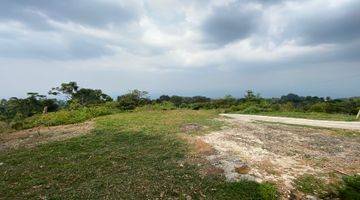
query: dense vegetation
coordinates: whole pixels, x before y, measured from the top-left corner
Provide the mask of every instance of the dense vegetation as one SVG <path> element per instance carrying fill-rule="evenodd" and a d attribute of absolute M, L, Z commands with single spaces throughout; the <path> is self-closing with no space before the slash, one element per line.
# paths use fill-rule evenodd
<path fill-rule="evenodd" d="M 16 129 L 26 128 L 37 125 L 54 125 L 61 124 L 61 122 L 49 122 L 46 116 L 38 116 L 42 113 L 49 113 L 60 110 L 71 111 L 65 113 L 73 113 L 66 116 L 59 114 L 59 117 L 67 117 L 74 118 L 72 122 L 79 122 L 94 117 L 111 113 L 118 111 L 133 110 L 139 107 L 148 106 L 156 107 L 164 109 L 184 108 L 196 110 L 203 109 L 218 109 L 224 112 L 236 112 L 248 114 L 258 113 L 289 116 L 312 117 L 323 119 L 331 119 L 352 120 L 356 119 L 352 115 L 356 115 L 360 108 L 360 97 L 336 99 L 309 96 L 304 97 L 293 94 L 285 95 L 279 98 L 263 98 L 249 89 L 243 98 L 235 98 L 229 95 L 222 98 L 214 99 L 202 96 L 187 97 L 172 95 L 174 96 L 163 95 L 156 99 L 150 99 L 146 91 L 133 90 L 126 94 L 119 96 L 114 100 L 108 95 L 97 89 L 81 88 L 74 82 L 69 82 L 53 88 L 49 92 L 50 98 L 44 95 L 40 95 L 37 93 L 28 93 L 28 97 L 22 99 L 14 97 L 7 100 L 4 99 L 0 101 L 0 129 L 4 129 L 8 127 Z M 32 119 L 30 125 L 26 121 L 29 116 Z M 82 117 L 75 117 L 77 113 Z M 326 115 L 326 113 L 331 114 L 338 114 L 336 115 Z M 300 113 L 313 113 L 309 115 Z M 59 97 L 64 100 L 55 99 Z"/>

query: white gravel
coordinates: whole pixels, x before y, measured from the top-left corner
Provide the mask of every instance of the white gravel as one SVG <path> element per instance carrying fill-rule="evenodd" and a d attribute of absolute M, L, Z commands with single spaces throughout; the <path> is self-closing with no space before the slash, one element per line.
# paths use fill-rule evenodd
<path fill-rule="evenodd" d="M 298 118 L 280 117 L 266 116 L 256 115 L 234 114 L 220 114 L 223 116 L 229 117 L 235 119 L 235 120 L 246 121 L 260 121 L 273 122 L 289 124 L 300 125 L 312 126 L 316 127 L 335 128 L 343 129 L 356 130 L 360 130 L 360 122 L 352 122 L 338 121 L 318 120 L 304 119 Z"/>

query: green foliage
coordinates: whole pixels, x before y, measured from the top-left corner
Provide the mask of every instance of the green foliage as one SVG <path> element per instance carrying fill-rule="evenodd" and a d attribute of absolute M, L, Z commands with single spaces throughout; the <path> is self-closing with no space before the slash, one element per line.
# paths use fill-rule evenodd
<path fill-rule="evenodd" d="M 84 107 L 74 110 L 62 110 L 57 112 L 49 113 L 45 115 L 37 115 L 27 118 L 23 120 L 17 120 L 15 124 L 12 125 L 12 128 L 17 129 L 23 129 L 30 128 L 38 126 L 51 126 L 67 124 L 78 123 L 83 122 L 89 119 L 100 116 L 107 115 L 119 112 L 119 110 L 112 107 L 103 105 L 103 106 Z"/>
<path fill-rule="evenodd" d="M 288 103 L 280 104 L 280 106 L 279 110 L 283 112 L 290 112 L 295 110 L 294 104 L 291 102 L 286 102 Z"/>
<path fill-rule="evenodd" d="M 71 103 L 72 101 L 76 101 L 81 105 L 94 105 L 112 101 L 112 98 L 109 96 L 105 94 L 103 94 L 101 90 L 95 89 L 96 90 L 92 89 L 82 88 L 72 95 Z"/>
<path fill-rule="evenodd" d="M 329 105 L 325 102 L 318 102 L 320 103 L 316 103 L 312 105 L 311 105 L 308 111 L 313 112 L 326 112 L 327 110 L 327 105 Z"/>
<path fill-rule="evenodd" d="M 244 97 L 245 101 L 255 101 L 261 99 L 260 94 L 256 94 L 256 96 L 252 90 L 247 90 Z"/>
<path fill-rule="evenodd" d="M 136 109 L 137 111 L 146 110 L 172 110 L 176 109 L 175 105 L 171 102 L 167 101 L 164 101 L 160 103 L 149 104 L 141 107 L 139 107 Z"/>
<path fill-rule="evenodd" d="M 48 93 L 52 95 L 57 95 L 62 94 L 66 96 L 70 104 L 72 103 L 77 104 L 81 105 L 79 106 L 84 106 L 95 105 L 107 102 L 111 102 L 112 98 L 106 94 L 102 93 L 102 91 L 98 89 L 80 88 L 77 84 L 76 82 L 71 82 L 67 83 L 62 83 L 60 87 L 56 87 L 51 89 Z"/>
<path fill-rule="evenodd" d="M 242 111 L 242 113 L 247 114 L 253 114 L 260 113 L 262 111 L 259 107 L 253 106 L 249 106 L 251 107 L 248 107 Z"/>
<path fill-rule="evenodd" d="M 144 91 L 134 90 L 126 94 L 118 97 L 117 99 L 118 105 L 119 108 L 123 110 L 133 110 L 137 107 L 145 105 L 151 102 L 147 95 L 148 95 L 148 92 Z"/>
<path fill-rule="evenodd" d="M 348 200 L 360 200 L 360 175 L 354 175 L 352 176 L 346 176 L 343 178 L 344 184 L 344 185 L 340 190 L 340 195 L 341 199 Z"/>
<path fill-rule="evenodd" d="M 0 120 L 8 121 L 21 119 L 31 116 L 38 113 L 42 113 L 45 106 L 46 107 L 47 107 L 49 112 L 52 112 L 57 110 L 59 106 L 58 105 L 56 100 L 54 99 L 46 99 L 43 95 L 39 95 L 36 93 L 28 93 L 28 97 L 24 99 L 18 98 L 13 97 L 8 100 L 1 100 L 0 103 Z"/>
<path fill-rule="evenodd" d="M 291 112 L 298 113 L 308 113 L 303 116 L 309 118 L 321 118 L 324 113 L 335 114 L 333 119 L 342 119 L 347 117 L 340 116 L 340 114 L 349 115 L 348 120 L 354 120 L 352 115 L 356 115 L 360 107 L 360 98 L 337 99 L 314 97 L 309 96 L 305 97 L 299 96 L 291 93 L 280 98 L 266 99 L 250 90 L 248 90 L 243 98 L 236 98 L 228 94 L 222 98 L 212 99 L 202 96 L 196 96 L 190 97 L 161 95 L 158 99 L 154 100 L 149 99 L 147 91 L 134 90 L 118 97 L 116 103 L 117 108 L 123 110 L 132 110 L 147 105 L 148 109 L 163 109 L 167 110 L 169 109 L 180 108 L 196 110 L 205 109 L 217 109 L 223 112 L 236 112 L 249 114 L 264 113 L 269 113 L 269 114 L 282 112 L 286 113 L 281 115 L 286 115 Z M 0 101 L 0 120 L 10 123 L 12 127 L 19 128 L 23 127 L 23 119 L 39 114 L 46 110 L 50 112 L 56 111 L 60 108 L 65 108 L 71 110 L 78 110 L 84 107 L 89 107 L 103 105 L 112 101 L 111 97 L 105 94 L 100 90 L 96 89 L 80 88 L 75 81 L 67 83 L 63 83 L 58 87 L 53 88 L 48 94 L 57 95 L 62 94 L 67 96 L 67 101 L 61 101 L 54 99 L 49 99 L 44 96 L 37 93 L 28 93 L 28 97 L 24 99 L 12 98 Z M 327 118 L 330 116 L 323 115 Z M 338 115 L 340 118 L 334 117 Z"/>
<path fill-rule="evenodd" d="M 56 87 L 52 88 L 49 92 L 49 94 L 53 95 L 57 95 L 61 93 L 67 96 L 68 100 L 69 99 L 78 91 L 79 87 L 76 82 L 71 82 L 67 83 L 62 83 L 60 87 Z"/>

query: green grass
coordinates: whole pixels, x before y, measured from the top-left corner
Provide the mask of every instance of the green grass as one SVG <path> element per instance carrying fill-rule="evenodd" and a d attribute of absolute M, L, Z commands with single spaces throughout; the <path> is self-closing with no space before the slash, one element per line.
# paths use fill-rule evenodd
<path fill-rule="evenodd" d="M 262 112 L 254 114 L 256 115 L 275 116 L 285 117 L 300 118 L 311 119 L 326 120 L 345 121 L 356 121 L 356 115 L 336 114 L 323 113 L 309 112 Z"/>
<path fill-rule="evenodd" d="M 359 200 L 360 198 L 360 175 L 355 175 L 351 176 L 347 176 L 343 178 L 344 184 L 344 186 L 340 188 L 340 195 L 341 199 L 348 200 L 355 200 L 353 199 Z"/>
<path fill-rule="evenodd" d="M 203 176 L 199 174 L 200 167 L 195 163 L 186 160 L 189 150 L 189 145 L 177 137 L 182 125 L 189 123 L 196 123 L 207 128 L 202 131 L 209 131 L 217 129 L 221 126 L 220 122 L 212 120 L 218 114 L 211 111 L 171 110 L 173 111 L 148 111 L 124 113 L 96 118 L 96 128 L 91 134 L 59 142 L 54 142 L 27 149 L 12 150 L 0 153 L 0 197 L 6 199 L 36 199 L 40 198 L 57 199 L 174 199 L 185 199 L 191 197 L 195 199 L 277 199 L 276 189 L 271 184 L 250 182 L 227 183 L 222 176 Z"/>
<path fill-rule="evenodd" d="M 356 200 L 360 199 L 360 175 L 344 176 L 342 182 L 341 180 L 334 183 L 326 183 L 321 179 L 309 174 L 305 174 L 294 181 L 295 185 L 298 190 L 306 194 L 310 194 L 318 197 L 322 199 L 337 199 L 352 200 Z"/>
<path fill-rule="evenodd" d="M 319 196 L 324 195 L 326 192 L 326 184 L 320 179 L 315 177 L 315 176 L 308 174 L 306 174 L 296 179 L 294 183 L 295 183 L 297 189 L 300 191 L 305 192 L 303 193 Z"/>

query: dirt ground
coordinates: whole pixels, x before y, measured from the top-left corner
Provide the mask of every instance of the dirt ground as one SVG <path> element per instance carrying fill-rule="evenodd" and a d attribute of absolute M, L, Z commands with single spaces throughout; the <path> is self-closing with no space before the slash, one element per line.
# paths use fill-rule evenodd
<path fill-rule="evenodd" d="M 88 134 L 94 126 L 94 122 L 88 120 L 88 122 L 77 124 L 63 125 L 59 126 L 45 127 L 38 127 L 30 129 L 13 132 L 4 134 L 0 134 L 0 151 L 8 149 L 15 149 L 21 147 L 31 147 L 52 141 L 59 141 L 78 136 Z"/>
<path fill-rule="evenodd" d="M 288 198 L 295 192 L 294 180 L 304 174 L 311 174 L 321 178 L 327 182 L 332 182 L 334 178 L 346 174 L 350 175 L 360 173 L 360 132 L 356 132 L 350 135 L 339 134 L 335 130 L 288 125 L 263 122 L 254 122 L 250 120 L 242 120 L 225 118 L 224 120 L 231 125 L 223 130 L 205 135 L 198 138 L 212 146 L 215 150 L 213 154 L 205 156 L 214 166 L 219 167 L 224 171 L 226 178 L 230 181 L 234 181 L 242 179 L 254 180 L 260 182 L 266 181 L 275 183 L 278 187 L 284 199 Z M 250 172 L 243 174 L 237 173 L 239 166 L 246 166 L 250 168 Z"/>

